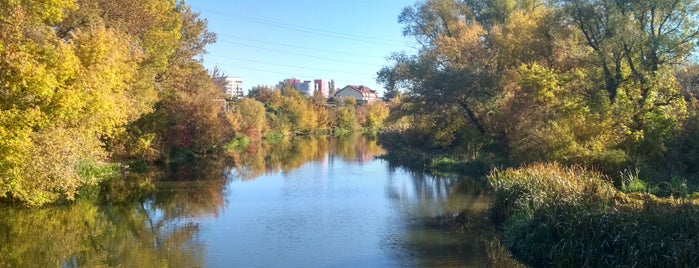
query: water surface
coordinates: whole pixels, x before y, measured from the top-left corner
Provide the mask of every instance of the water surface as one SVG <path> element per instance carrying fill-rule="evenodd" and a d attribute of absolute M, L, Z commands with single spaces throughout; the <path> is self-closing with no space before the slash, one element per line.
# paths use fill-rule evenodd
<path fill-rule="evenodd" d="M 488 207 L 489 198 L 478 184 L 463 178 L 437 178 L 392 167 L 388 163 L 373 157 L 383 152 L 375 142 L 361 136 L 344 140 L 309 140 L 279 143 L 272 146 L 252 146 L 247 151 L 189 165 L 172 166 L 164 179 L 156 181 L 136 176 L 102 187 L 110 204 L 82 199 L 73 205 L 31 210 L 4 207 L 0 213 L 0 267 L 81 267 L 104 266 L 142 267 L 407 267 L 430 266 L 483 266 L 489 263 L 487 247 L 478 230 L 445 223 L 444 219 L 461 210 L 481 211 Z"/>

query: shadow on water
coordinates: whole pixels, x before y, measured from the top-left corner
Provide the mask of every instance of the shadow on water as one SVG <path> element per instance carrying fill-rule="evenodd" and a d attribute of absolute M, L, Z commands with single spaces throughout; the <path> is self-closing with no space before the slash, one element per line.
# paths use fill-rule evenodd
<path fill-rule="evenodd" d="M 394 201 L 403 213 L 407 232 L 403 245 L 414 257 L 417 266 L 434 267 L 461 267 L 465 266 L 480 267 L 486 266 L 495 267 L 522 267 L 501 244 L 496 229 L 488 218 L 489 210 L 492 200 L 484 179 L 458 175 L 444 176 L 436 176 L 395 165 L 389 165 L 393 173 L 407 172 L 411 177 L 410 189 L 393 184 L 390 178 L 386 188 L 386 195 Z"/>

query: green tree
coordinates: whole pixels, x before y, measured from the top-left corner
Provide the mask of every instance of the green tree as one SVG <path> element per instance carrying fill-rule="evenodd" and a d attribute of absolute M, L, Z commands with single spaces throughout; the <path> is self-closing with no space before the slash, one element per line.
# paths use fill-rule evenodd
<path fill-rule="evenodd" d="M 699 3 L 693 0 L 671 1 L 601 1 L 563 1 L 565 9 L 585 38 L 585 44 L 593 50 L 593 67 L 601 71 L 606 91 L 612 106 L 613 114 L 621 128 L 626 134 L 625 150 L 633 154 L 638 162 L 653 163 L 658 161 L 667 150 L 666 144 L 674 133 L 678 132 L 687 115 L 686 102 L 676 81 L 673 65 L 687 60 L 693 50 L 699 33 L 697 29 L 698 22 L 694 15 L 699 8 Z"/>
<path fill-rule="evenodd" d="M 647 84 L 653 75 L 665 65 L 680 62 L 688 57 L 698 37 L 697 22 L 693 15 L 699 10 L 699 5 L 696 1 L 688 0 L 652 1 L 648 0 L 638 1 L 609 1 L 605 0 L 591 1 L 568 0 L 563 2 L 566 7 L 567 12 L 584 35 L 586 44 L 595 51 L 597 63 L 603 71 L 606 88 L 611 102 L 615 102 L 620 84 L 629 79 L 634 79 L 642 85 Z M 647 87 L 643 88 L 639 105 L 644 105 L 652 89 Z"/>

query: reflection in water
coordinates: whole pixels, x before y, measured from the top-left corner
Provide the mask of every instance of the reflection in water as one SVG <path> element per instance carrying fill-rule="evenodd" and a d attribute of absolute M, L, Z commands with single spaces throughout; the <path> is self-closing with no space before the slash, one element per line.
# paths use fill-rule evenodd
<path fill-rule="evenodd" d="M 464 178 L 437 178 L 396 168 L 389 168 L 387 162 L 371 159 L 384 152 L 375 142 L 361 136 L 334 140 L 310 139 L 249 147 L 245 152 L 211 159 L 201 159 L 191 164 L 170 166 L 161 180 L 153 180 L 135 175 L 101 186 L 105 192 L 100 199 L 109 201 L 109 206 L 86 198 L 71 205 L 30 210 L 7 207 L 0 208 L 0 267 L 83 267 L 106 266 L 141 267 L 289 267 L 328 266 L 332 267 L 399 266 L 485 266 L 493 263 L 489 246 L 493 236 L 467 219 L 465 229 L 453 223 L 451 215 L 462 211 L 474 218 L 480 218 L 491 200 L 478 181 Z"/>
<path fill-rule="evenodd" d="M 225 170 L 232 165 L 231 159 L 223 157 L 213 157 L 211 158 L 206 158 L 184 165 L 170 167 L 170 171 L 166 174 L 165 179 L 158 182 L 158 190 L 153 192 L 151 199 L 153 208 L 161 210 L 164 215 L 167 219 L 188 218 L 218 217 L 219 213 L 223 210 L 226 204 L 226 188 L 228 180 L 225 175 Z"/>
<path fill-rule="evenodd" d="M 205 250 L 202 246 L 194 243 L 194 235 L 198 230 L 197 225 L 191 221 L 181 220 L 173 221 L 157 217 L 158 211 L 150 208 L 144 203 L 134 203 L 128 206 L 114 207 L 102 207 L 86 201 L 79 201 L 71 206 L 46 208 L 31 210 L 4 207 L 0 213 L 0 267 L 84 267 L 107 266 L 140 267 L 201 267 Z"/>
<path fill-rule="evenodd" d="M 200 229 L 198 219 L 204 217 L 216 217 L 224 207 L 226 179 L 223 175 L 226 159 L 208 159 L 188 165 L 173 167 L 174 171 L 163 180 L 154 182 L 149 178 L 160 176 L 156 174 L 133 175 L 128 174 L 123 178 L 102 185 L 102 198 L 110 204 L 103 204 L 95 198 L 84 198 L 70 205 L 31 209 L 8 207 L 0 207 L 0 267 L 86 267 L 107 266 L 136 267 L 204 267 L 206 246 L 197 240 Z"/>
<path fill-rule="evenodd" d="M 230 152 L 229 156 L 233 159 L 234 167 L 231 171 L 230 177 L 245 180 L 255 179 L 265 174 L 273 174 L 279 172 L 287 172 L 296 169 L 309 162 L 324 161 L 327 154 L 331 155 L 330 161 L 334 161 L 334 157 L 339 157 L 343 160 L 351 162 L 365 163 L 384 152 L 382 148 L 365 136 L 361 135 L 351 135 L 337 138 L 331 141 L 324 138 L 302 138 L 291 141 L 286 139 L 274 144 L 253 143 L 242 152 Z"/>
<path fill-rule="evenodd" d="M 418 266 L 483 266 L 492 263 L 487 250 L 487 245 L 493 237 L 482 229 L 462 225 L 463 220 L 459 222 L 458 215 L 477 215 L 481 217 L 488 208 L 491 201 L 482 184 L 470 178 L 444 177 L 438 178 L 420 173 L 407 171 L 400 169 L 393 169 L 388 178 L 385 188 L 386 196 L 392 200 L 396 209 L 400 211 L 401 216 L 400 220 L 406 231 L 391 239 L 404 246 L 397 252 L 401 254 L 410 253 Z"/>

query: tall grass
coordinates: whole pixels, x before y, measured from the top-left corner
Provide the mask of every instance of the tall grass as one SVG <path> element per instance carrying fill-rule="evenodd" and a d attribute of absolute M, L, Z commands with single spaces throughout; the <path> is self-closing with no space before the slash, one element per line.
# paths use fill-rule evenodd
<path fill-rule="evenodd" d="M 89 160 L 85 160 L 80 162 L 77 166 L 76 170 L 79 175 L 83 181 L 85 181 L 84 185 L 95 185 L 101 181 L 113 178 L 120 174 L 120 167 L 116 164 L 107 164 L 105 163 L 99 164 L 94 161 Z"/>
<path fill-rule="evenodd" d="M 488 178 L 491 187 L 494 191 L 495 199 L 493 210 L 495 222 L 501 222 L 517 213 L 531 213 L 544 207 L 562 203 L 573 203 L 601 208 L 608 205 L 609 201 L 613 199 L 616 192 L 613 186 L 605 180 L 601 174 L 584 170 L 580 168 L 563 168 L 556 164 L 538 164 L 518 169 L 509 169 L 504 171 L 494 170 Z"/>
<path fill-rule="evenodd" d="M 98 163 L 90 160 L 84 160 L 79 163 L 76 168 L 77 172 L 84 183 L 78 190 L 78 197 L 86 199 L 94 198 L 99 195 L 99 184 L 117 178 L 121 173 L 121 167 L 117 164 Z"/>
<path fill-rule="evenodd" d="M 641 172 L 637 169 L 633 172 L 630 170 L 626 169 L 620 173 L 621 183 L 621 190 L 625 193 L 631 193 L 635 192 L 646 193 L 650 193 L 654 191 L 647 183 L 640 179 L 639 173 Z"/>
<path fill-rule="evenodd" d="M 675 198 L 658 198 L 649 194 L 634 193 L 628 195 L 615 189 L 605 177 L 597 173 L 579 168 L 565 168 L 555 164 L 537 164 L 523 168 L 492 172 L 488 179 L 494 191 L 495 199 L 491 212 L 495 220 L 502 224 L 502 242 L 519 259 L 535 266 L 592 267 L 676 267 L 699 266 L 699 228 L 695 227 L 699 220 L 699 207 L 695 201 Z"/>

